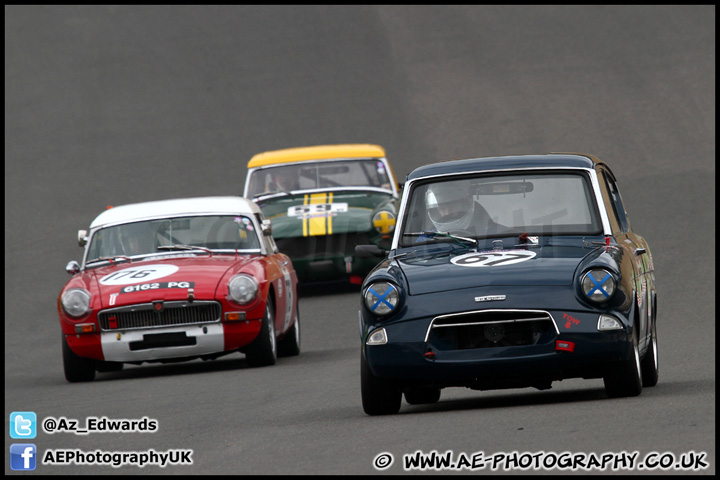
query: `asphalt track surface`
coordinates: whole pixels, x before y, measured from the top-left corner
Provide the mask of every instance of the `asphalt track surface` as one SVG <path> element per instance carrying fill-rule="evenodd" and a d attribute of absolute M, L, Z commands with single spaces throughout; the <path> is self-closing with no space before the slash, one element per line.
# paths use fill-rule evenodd
<path fill-rule="evenodd" d="M 715 474 L 715 6 L 359 6 L 151 6 L 5 6 L 5 474 L 18 474 L 9 468 L 9 413 L 35 411 L 39 422 L 48 417 L 74 419 L 83 425 L 89 417 L 157 420 L 159 430 L 149 433 L 39 434 L 33 441 L 41 455 L 62 449 L 105 452 L 192 450 L 192 466 L 38 465 L 35 474 L 405 474 L 404 456 L 415 452 L 490 457 L 499 452 L 597 454 L 669 454 L 676 459 L 693 452 L 709 465 L 704 470 L 620 470 L 632 474 Z M 75 235 L 108 205 L 169 198 L 241 193 L 248 159 L 257 152 L 295 146 L 364 141 L 384 145 L 399 177 L 426 163 L 460 158 L 560 151 L 592 153 L 614 167 L 633 227 L 649 241 L 654 256 L 659 303 L 660 382 L 637 398 L 607 399 L 600 379 L 557 382 L 549 392 L 524 389 L 484 392 L 448 388 L 435 406 L 403 406 L 398 416 L 368 417 L 361 411 L 357 289 L 315 290 L 302 295 L 303 353 L 267 368 L 250 369 L 240 353 L 211 362 L 128 367 L 121 372 L 100 374 L 93 383 L 69 384 L 63 379 L 56 297 L 68 276 L 64 269 L 67 261 L 81 258 Z M 585 473 L 577 470 L 523 470 L 518 456 L 515 468 L 462 470 L 458 473 Z M 395 461 L 383 471 L 373 465 L 387 461 L 390 453 Z"/>

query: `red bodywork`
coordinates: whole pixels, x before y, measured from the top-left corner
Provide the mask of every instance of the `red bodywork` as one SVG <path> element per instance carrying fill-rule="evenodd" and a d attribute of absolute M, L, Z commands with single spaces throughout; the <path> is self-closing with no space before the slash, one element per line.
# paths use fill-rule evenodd
<path fill-rule="evenodd" d="M 155 257 L 141 261 L 123 262 L 79 272 L 68 281 L 58 297 L 58 310 L 62 332 L 69 347 L 77 356 L 99 360 L 106 360 L 101 343 L 101 331 L 97 314 L 104 309 L 163 301 L 187 301 L 191 295 L 193 301 L 218 301 L 222 307 L 221 320 L 225 353 L 235 351 L 249 344 L 257 337 L 265 311 L 268 296 L 272 295 L 275 311 L 275 330 L 279 339 L 291 328 L 296 315 L 297 303 L 297 277 L 288 257 L 279 253 L 268 255 L 178 255 Z M 228 300 L 228 282 L 238 272 L 252 276 L 258 282 L 258 294 L 252 302 L 246 305 L 240 305 Z M 71 318 L 64 311 L 60 300 L 64 292 L 72 288 L 83 288 L 91 293 L 90 312 L 82 318 Z M 244 312 L 245 318 L 240 321 L 226 321 L 226 312 Z M 76 333 L 77 324 L 93 324 L 93 331 L 88 333 Z"/>

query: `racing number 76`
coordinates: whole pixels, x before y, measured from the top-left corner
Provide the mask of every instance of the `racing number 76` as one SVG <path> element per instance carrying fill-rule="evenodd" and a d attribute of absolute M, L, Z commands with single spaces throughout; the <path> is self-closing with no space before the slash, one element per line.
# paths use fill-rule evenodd
<path fill-rule="evenodd" d="M 136 279 L 141 279 L 148 276 L 155 272 L 155 270 L 149 269 L 135 270 L 137 269 L 127 269 L 122 271 L 114 273 L 104 278 L 103 281 L 106 282 L 110 280 L 116 280 L 124 277 Z"/>

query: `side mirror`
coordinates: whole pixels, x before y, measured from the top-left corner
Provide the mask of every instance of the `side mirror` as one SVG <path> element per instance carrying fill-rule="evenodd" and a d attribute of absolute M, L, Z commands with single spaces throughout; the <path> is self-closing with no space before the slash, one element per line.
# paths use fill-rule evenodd
<path fill-rule="evenodd" d="M 73 275 L 79 272 L 80 271 L 80 267 L 78 263 L 78 262 L 73 260 L 69 262 L 66 266 L 66 270 L 69 274 Z"/>
<path fill-rule="evenodd" d="M 272 235 L 272 231 L 271 222 L 269 219 L 265 219 L 263 220 L 262 221 L 261 228 L 264 236 L 270 236 Z"/>
<path fill-rule="evenodd" d="M 383 258 L 387 255 L 387 251 L 381 248 L 376 245 L 357 245 L 355 248 L 356 257 L 362 259 L 372 259 Z"/>
<path fill-rule="evenodd" d="M 80 247 L 84 247 L 87 243 L 88 238 L 87 235 L 87 231 L 85 230 L 78 230 L 78 243 Z"/>

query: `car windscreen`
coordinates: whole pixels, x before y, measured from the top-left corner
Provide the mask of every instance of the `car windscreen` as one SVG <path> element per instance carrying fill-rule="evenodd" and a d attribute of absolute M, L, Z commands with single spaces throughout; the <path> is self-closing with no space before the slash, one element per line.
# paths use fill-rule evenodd
<path fill-rule="evenodd" d="M 186 246 L 199 247 L 204 249 L 233 251 L 238 250 L 260 250 L 260 242 L 257 232 L 250 218 L 238 215 L 209 215 L 205 216 L 192 216 L 156 219 L 112 226 L 96 230 L 90 239 L 86 261 L 102 258 L 111 258 L 119 256 L 133 256 L 151 254 Z"/>
<path fill-rule="evenodd" d="M 349 187 L 373 187 L 391 190 L 390 178 L 384 163 L 377 159 L 357 159 L 351 160 L 312 162 L 305 162 L 259 169 L 252 172 L 246 196 L 253 197 L 264 194 L 328 188 Z"/>
<path fill-rule="evenodd" d="M 399 242 L 399 246 L 408 246 L 441 238 L 433 235 L 421 235 L 422 232 L 443 232 L 477 238 L 523 235 L 594 235 L 602 233 L 601 222 L 588 176 L 580 173 L 550 172 L 546 173 L 532 173 L 452 177 L 438 177 L 431 180 L 415 184 L 412 188 Z"/>

